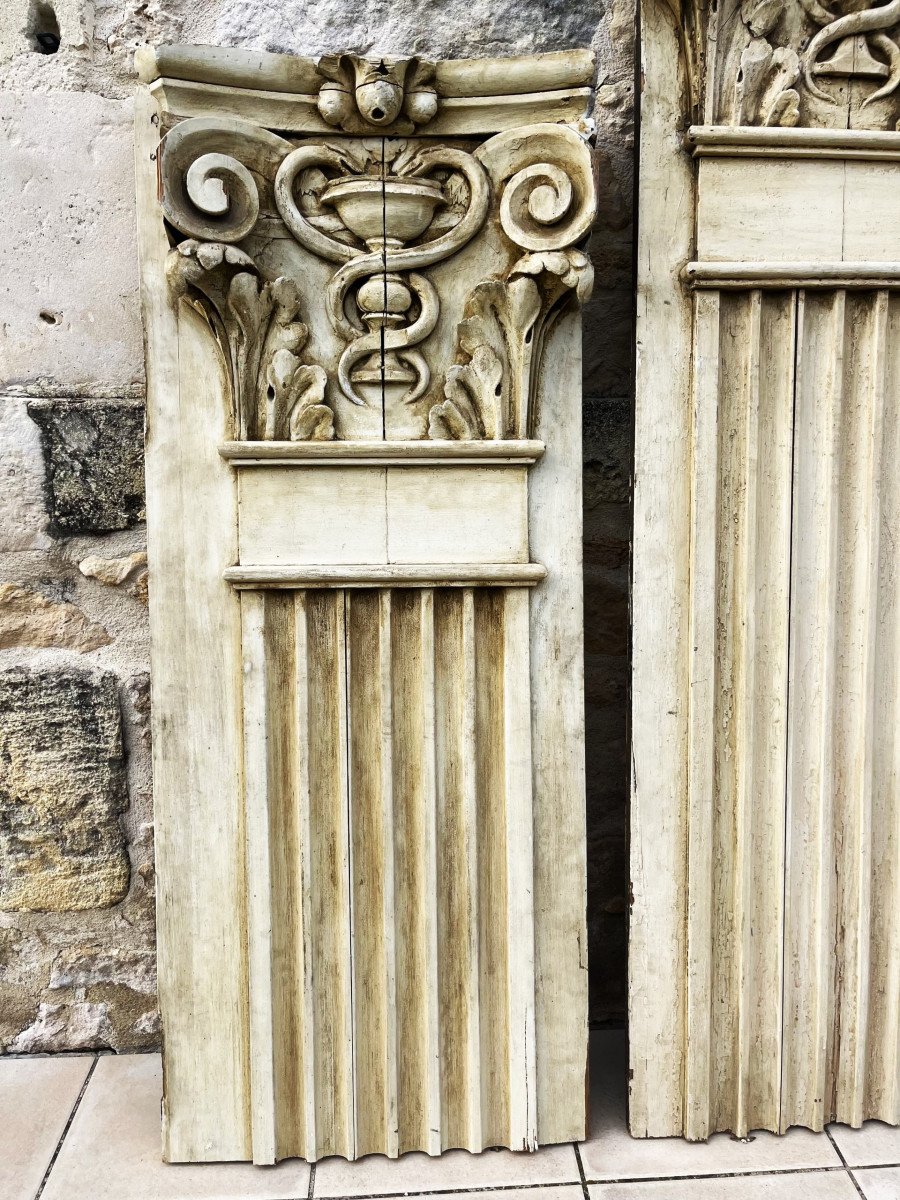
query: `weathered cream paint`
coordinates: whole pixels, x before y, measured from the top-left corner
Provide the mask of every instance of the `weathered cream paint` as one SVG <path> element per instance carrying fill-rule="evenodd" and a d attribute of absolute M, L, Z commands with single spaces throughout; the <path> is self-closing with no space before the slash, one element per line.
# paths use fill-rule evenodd
<path fill-rule="evenodd" d="M 166 578 L 153 592 L 156 788 L 160 849 L 160 963 L 166 1061 L 165 1152 L 169 1160 L 355 1156 L 505 1145 L 520 1150 L 584 1136 L 587 1014 L 581 597 L 580 301 L 590 290 L 590 267 L 581 247 L 594 215 L 593 167 L 580 131 L 592 65 L 584 52 L 487 63 L 302 59 L 176 46 L 147 55 L 138 119 L 141 236 L 148 352 L 150 571 Z M 444 135 L 477 134 L 463 148 Z"/>
<path fill-rule="evenodd" d="M 735 0 L 709 13 L 700 5 L 647 2 L 643 14 L 644 64 L 639 271 L 634 628 L 631 992 L 631 1129 L 637 1136 L 708 1135 L 878 1119 L 900 1124 L 900 793 L 898 783 L 896 456 L 900 302 L 897 233 L 887 215 L 900 193 L 900 136 L 886 118 L 887 98 L 868 106 L 876 81 L 814 73 L 825 60 L 826 31 L 803 58 L 802 30 L 773 8 L 752 18 L 766 27 L 747 29 Z M 827 45 L 851 35 L 859 13 Z M 805 10 L 828 31 L 828 12 Z"/>

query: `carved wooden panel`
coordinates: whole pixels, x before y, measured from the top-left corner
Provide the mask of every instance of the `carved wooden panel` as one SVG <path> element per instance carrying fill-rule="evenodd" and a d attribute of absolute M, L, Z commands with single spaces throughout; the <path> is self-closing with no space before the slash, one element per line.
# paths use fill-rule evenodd
<path fill-rule="evenodd" d="M 896 764 L 898 694 L 896 413 L 900 378 L 900 253 L 887 212 L 900 192 L 900 134 L 895 132 L 899 12 L 894 4 L 813 4 L 725 3 L 715 14 L 685 3 L 677 31 L 671 5 L 645 4 L 634 573 L 633 814 L 631 973 L 632 1132 L 641 1135 L 734 1133 L 876 1119 L 900 1124 L 900 801 Z M 734 86 L 745 107 L 728 107 Z"/>
<path fill-rule="evenodd" d="M 137 153 L 148 370 L 147 477 L 151 556 L 161 1006 L 165 1029 L 164 1152 L 171 1161 L 343 1157 L 503 1145 L 521 1149 L 585 1136 L 586 1010 L 580 517 L 580 305 L 592 283 L 584 245 L 594 214 L 594 179 L 585 118 L 593 60 L 583 51 L 493 62 L 294 57 L 171 46 L 142 54 Z"/>

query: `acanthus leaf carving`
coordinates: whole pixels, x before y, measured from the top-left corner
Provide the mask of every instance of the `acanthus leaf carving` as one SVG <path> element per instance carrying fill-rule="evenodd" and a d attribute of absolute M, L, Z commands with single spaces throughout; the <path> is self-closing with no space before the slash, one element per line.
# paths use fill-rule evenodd
<path fill-rule="evenodd" d="M 533 398 L 545 336 L 572 295 L 581 304 L 590 296 L 594 270 L 582 250 L 569 249 L 528 254 L 516 263 L 505 279 L 479 282 L 469 298 L 457 334 L 458 355 L 464 360 L 447 370 L 444 399 L 429 412 L 429 436 L 433 439 L 499 439 L 528 437 L 535 421 Z"/>
<path fill-rule="evenodd" d="M 218 126 L 202 117 L 177 124 L 162 142 L 163 208 L 171 224 L 182 233 L 220 231 L 221 238 L 189 237 L 173 250 L 173 278 L 210 320 L 229 369 L 237 427 L 244 438 L 316 440 L 335 437 L 333 406 L 325 399 L 328 388 L 361 409 L 393 405 L 397 424 L 413 436 L 504 438 L 526 436 L 545 332 L 559 304 L 586 298 L 591 267 L 577 246 L 589 232 L 595 209 L 591 154 L 575 128 L 556 124 L 533 125 L 493 136 L 476 149 L 404 139 L 342 139 L 295 144 L 235 119 Z M 260 216 L 260 189 L 268 180 L 279 218 L 303 251 L 337 267 L 321 294 L 333 334 L 320 333 L 317 345 L 338 343 L 336 363 L 328 367 L 300 361 L 309 331 L 300 319 L 299 286 L 288 277 L 266 282 L 252 258 L 237 247 Z M 427 269 L 455 255 L 480 232 L 490 215 L 492 253 L 518 256 L 500 277 L 484 280 L 472 290 L 459 325 L 455 360 L 445 372 L 444 401 L 414 411 L 414 404 L 429 392 L 433 371 L 421 347 L 438 325 L 442 302 Z"/>
<path fill-rule="evenodd" d="M 588 256 L 577 246 L 588 234 L 594 213 L 593 161 L 577 132 L 566 127 L 534 126 L 493 138 L 484 151 L 492 175 L 506 181 L 500 200 L 499 217 L 502 231 L 515 246 L 526 251 L 500 279 L 485 280 L 476 285 L 468 299 L 457 332 L 456 362 L 447 372 L 443 400 L 430 409 L 428 426 L 430 438 L 520 438 L 529 436 L 536 419 L 534 401 L 545 339 L 560 312 L 571 302 L 584 303 L 591 291 L 593 272 Z"/>
<path fill-rule="evenodd" d="M 768 126 L 794 127 L 800 121 L 800 95 L 793 86 L 799 78 L 801 67 L 799 56 L 790 48 L 773 48 L 765 38 L 759 37 L 750 42 L 741 55 L 740 70 L 735 88 L 737 120 L 739 124 L 758 124 Z"/>
<path fill-rule="evenodd" d="M 276 351 L 266 370 L 267 391 L 271 401 L 265 435 L 266 439 L 302 441 L 332 440 L 334 436 L 333 413 L 324 402 L 327 377 L 323 368 L 317 365 L 303 364 L 292 351 L 283 348 Z"/>
<path fill-rule="evenodd" d="M 297 285 L 292 279 L 280 277 L 270 284 L 273 311 L 262 355 L 261 392 L 258 396 L 256 430 L 266 440 L 330 440 L 334 438 L 333 412 L 324 402 L 327 377 L 323 367 L 303 363 L 299 356 L 309 337 L 308 327 L 300 320 L 301 299 Z"/>
<path fill-rule="evenodd" d="M 794 126 L 801 123 L 820 126 L 840 125 L 847 102 L 845 89 L 828 87 L 829 82 L 858 85 L 853 106 L 865 124 L 865 111 L 897 94 L 900 83 L 900 47 L 895 30 L 900 21 L 900 0 L 865 5 L 853 0 L 739 0 L 739 21 L 729 20 L 730 6 L 716 18 L 719 22 L 718 56 L 724 61 L 720 69 L 733 80 L 732 93 L 718 119 L 742 125 Z M 868 120 L 868 124 L 896 123 L 900 108 L 894 106 L 893 117 L 884 108 Z"/>
<path fill-rule="evenodd" d="M 446 374 L 443 400 L 429 411 L 429 437 L 436 440 L 475 440 L 498 437 L 501 426 L 504 363 L 491 345 L 477 342 L 471 345 L 468 363 L 451 365 Z M 462 347 L 465 335 L 460 334 L 460 343 Z"/>
<path fill-rule="evenodd" d="M 239 248 L 223 243 L 204 243 L 188 238 L 168 253 L 167 276 L 174 298 L 184 298 L 204 316 L 214 332 L 227 369 L 235 422 L 242 437 L 274 438 L 279 427 L 291 424 L 295 406 L 318 407 L 322 399 L 306 400 L 295 383 L 300 362 L 297 353 L 307 341 L 308 329 L 299 319 L 300 298 L 294 281 L 281 277 L 270 283 L 263 280 L 253 259 Z M 333 429 L 322 419 L 324 414 L 316 414 L 318 420 L 313 423 L 320 437 L 333 437 Z M 296 425 L 309 424 L 298 417 Z"/>

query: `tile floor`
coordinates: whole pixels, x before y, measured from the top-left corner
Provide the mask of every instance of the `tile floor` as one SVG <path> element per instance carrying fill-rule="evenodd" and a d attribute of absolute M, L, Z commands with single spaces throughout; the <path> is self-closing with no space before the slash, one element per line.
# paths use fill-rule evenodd
<path fill-rule="evenodd" d="M 621 1033 L 605 1032 L 593 1036 L 593 1124 L 591 1140 L 577 1148 L 569 1145 L 547 1148 L 530 1157 L 497 1150 L 477 1156 L 455 1151 L 435 1160 L 415 1153 L 393 1162 L 374 1156 L 353 1164 L 330 1158 L 311 1169 L 294 1160 L 269 1169 L 247 1165 L 165 1166 L 159 1159 L 160 1064 L 157 1055 L 111 1055 L 0 1059 L 0 1200 L 289 1200 L 428 1195 L 429 1200 L 485 1200 L 485 1191 L 504 1191 L 496 1200 L 859 1200 L 900 1200 L 900 1132 L 873 1121 L 857 1132 L 838 1126 L 819 1136 L 798 1129 L 782 1139 L 763 1133 L 743 1143 L 721 1134 L 702 1146 L 676 1140 L 630 1140 L 625 1129 L 625 1042 Z"/>

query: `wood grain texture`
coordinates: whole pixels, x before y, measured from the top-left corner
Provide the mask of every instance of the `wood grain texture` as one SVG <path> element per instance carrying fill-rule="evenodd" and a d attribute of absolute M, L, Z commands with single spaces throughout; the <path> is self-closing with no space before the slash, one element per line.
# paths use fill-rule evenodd
<path fill-rule="evenodd" d="M 136 105 L 136 171 L 140 225 L 141 285 L 148 345 L 146 450 L 148 557 L 155 580 L 150 601 L 152 653 L 158 666 L 152 675 L 156 857 L 159 882 L 157 930 L 161 1003 L 169 1058 L 163 1103 L 163 1143 L 169 1160 L 212 1161 L 250 1156 L 246 977 L 244 831 L 240 765 L 240 609 L 234 592 L 216 577 L 236 555 L 236 501 L 233 478 L 219 467 L 206 430 L 223 439 L 231 436 L 221 372 L 209 369 L 206 332 L 196 314 L 169 306 L 163 269 L 168 246 L 156 197 L 157 116 L 153 102 L 144 96 Z M 200 370 L 208 377 L 208 389 L 189 406 L 183 391 Z M 203 861 L 209 868 L 198 880 L 183 864 Z M 178 734 L 196 720 L 194 739 Z"/>
<path fill-rule="evenodd" d="M 357 462 L 364 465 L 385 465 L 420 464 L 424 459 L 431 466 L 469 464 L 526 464 L 536 462 L 544 452 L 544 444 L 535 440 L 507 440 L 496 441 L 449 441 L 302 442 L 225 442 L 219 448 L 219 453 L 233 464 L 251 466 L 266 463 L 307 465 L 333 463 L 337 459 L 344 468 Z"/>
<path fill-rule="evenodd" d="M 160 763 L 162 968 L 173 1037 L 166 1036 L 168 1158 L 309 1159 L 501 1146 L 524 1150 L 585 1134 L 587 1015 L 580 527 L 579 305 L 589 294 L 593 270 L 584 249 L 596 206 L 592 155 L 581 127 L 590 54 L 579 51 L 489 65 L 366 60 L 350 53 L 310 61 L 179 46 L 142 52 L 144 137 L 141 213 L 145 226 L 151 429 L 165 423 L 149 476 L 157 525 L 174 531 L 156 562 L 168 576 L 153 611 L 161 684 L 179 689 L 156 731 Z M 485 134 L 463 143 L 446 134 Z"/>
<path fill-rule="evenodd" d="M 180 117 L 191 117 L 226 114 L 266 127 L 298 134 L 333 135 L 333 129 L 319 115 L 315 96 L 199 82 L 163 77 L 152 82 L 149 89 L 164 111 Z M 542 95 L 520 94 L 463 97 L 449 96 L 443 101 L 440 114 L 430 125 L 429 132 L 441 136 L 463 136 L 516 128 L 529 121 L 558 122 L 576 122 L 585 116 L 592 92 L 589 87 L 551 89 Z"/>
<path fill-rule="evenodd" d="M 265 563 L 326 564 L 523 563 L 528 562 L 527 472 L 519 467 L 445 466 L 436 481 L 432 468 L 360 466 L 348 472 L 333 463 L 304 471 L 278 465 L 260 469 L 243 469 L 240 474 L 240 564 L 253 567 Z M 310 521 L 308 513 L 322 514 Z"/>
<path fill-rule="evenodd" d="M 692 254 L 695 179 L 677 129 L 689 102 L 677 55 L 680 33 L 675 15 L 666 4 L 647 4 L 642 15 L 642 51 L 645 79 L 642 97 L 641 176 L 638 245 L 634 498 L 634 554 L 632 578 L 632 643 L 631 912 L 629 966 L 630 1067 L 629 1126 L 635 1136 L 664 1136 L 684 1128 L 684 1056 L 688 834 L 686 814 L 687 785 L 689 588 L 690 502 L 691 414 L 692 311 L 690 301 L 677 276 Z"/>
<path fill-rule="evenodd" d="M 545 348 L 543 369 L 539 382 L 537 433 L 550 438 L 544 458 L 531 470 L 529 482 L 529 523 L 531 552 L 548 568 L 544 583 L 530 593 L 530 693 L 534 716 L 531 727 L 534 878 L 535 1060 L 537 1137 L 539 1143 L 563 1141 L 587 1132 L 586 1061 L 588 1006 L 586 892 L 584 717 L 584 651 L 582 590 L 581 407 L 555 404 L 556 391 L 575 396 L 581 383 L 579 317 L 571 312 L 561 319 Z"/>
<path fill-rule="evenodd" d="M 243 595 L 244 651 L 245 800 L 247 808 L 250 1034 L 254 1162 L 265 1163 L 288 1156 L 360 1155 L 503 1144 L 526 1149 L 536 1145 L 535 1005 L 528 594 L 521 589 L 460 591 L 370 589 L 356 592 L 250 592 Z"/>
<path fill-rule="evenodd" d="M 897 322 L 895 232 L 884 224 L 887 198 L 898 182 L 896 133 L 842 128 L 884 117 L 863 107 L 860 81 L 830 85 L 839 104 L 807 108 L 806 80 L 789 117 L 834 128 L 765 128 L 766 104 L 793 104 L 791 94 L 765 91 L 752 54 L 769 53 L 761 39 L 751 44 L 737 0 L 727 0 L 714 11 L 683 5 L 677 30 L 670 4 L 645 4 L 639 276 L 649 301 L 639 304 L 634 580 L 633 887 L 648 893 L 636 898 L 631 937 L 632 1132 L 703 1139 L 720 1129 L 737 1134 L 880 1118 L 897 1123 L 900 992 L 896 898 L 900 801 L 896 785 L 897 664 L 895 493 L 887 465 L 896 455 Z M 667 669 L 666 717 L 686 716 L 686 737 L 662 739 L 658 680 L 644 668 L 644 656 Z M 648 1003 L 645 980 L 665 976 L 666 1012 Z M 690 401 L 690 452 L 672 414 Z M 671 501 L 689 487 L 689 523 L 676 522 Z M 687 134 L 696 172 L 687 169 L 678 129 L 702 118 Z M 664 254 L 660 228 L 677 251 Z M 717 112 L 735 124 L 712 126 Z M 686 798 L 676 787 L 687 769 Z M 675 620 L 689 613 L 687 633 Z"/>
<path fill-rule="evenodd" d="M 882 831 L 889 895 L 899 806 L 891 784 L 878 785 L 880 763 L 892 761 L 893 733 L 885 738 L 878 720 L 894 668 L 893 626 L 883 633 L 884 578 L 895 552 L 881 533 L 892 303 L 888 293 L 706 293 L 695 298 L 694 459 L 692 542 L 687 1025 L 684 1131 L 701 1139 L 718 1130 L 786 1129 L 797 1123 L 816 1128 L 835 1118 L 855 1125 L 896 1102 L 892 1081 L 883 1107 L 884 1067 L 877 1067 L 872 1104 L 873 1039 L 889 1063 L 897 1061 L 890 921 L 873 937 L 874 873 L 873 823 Z"/>

